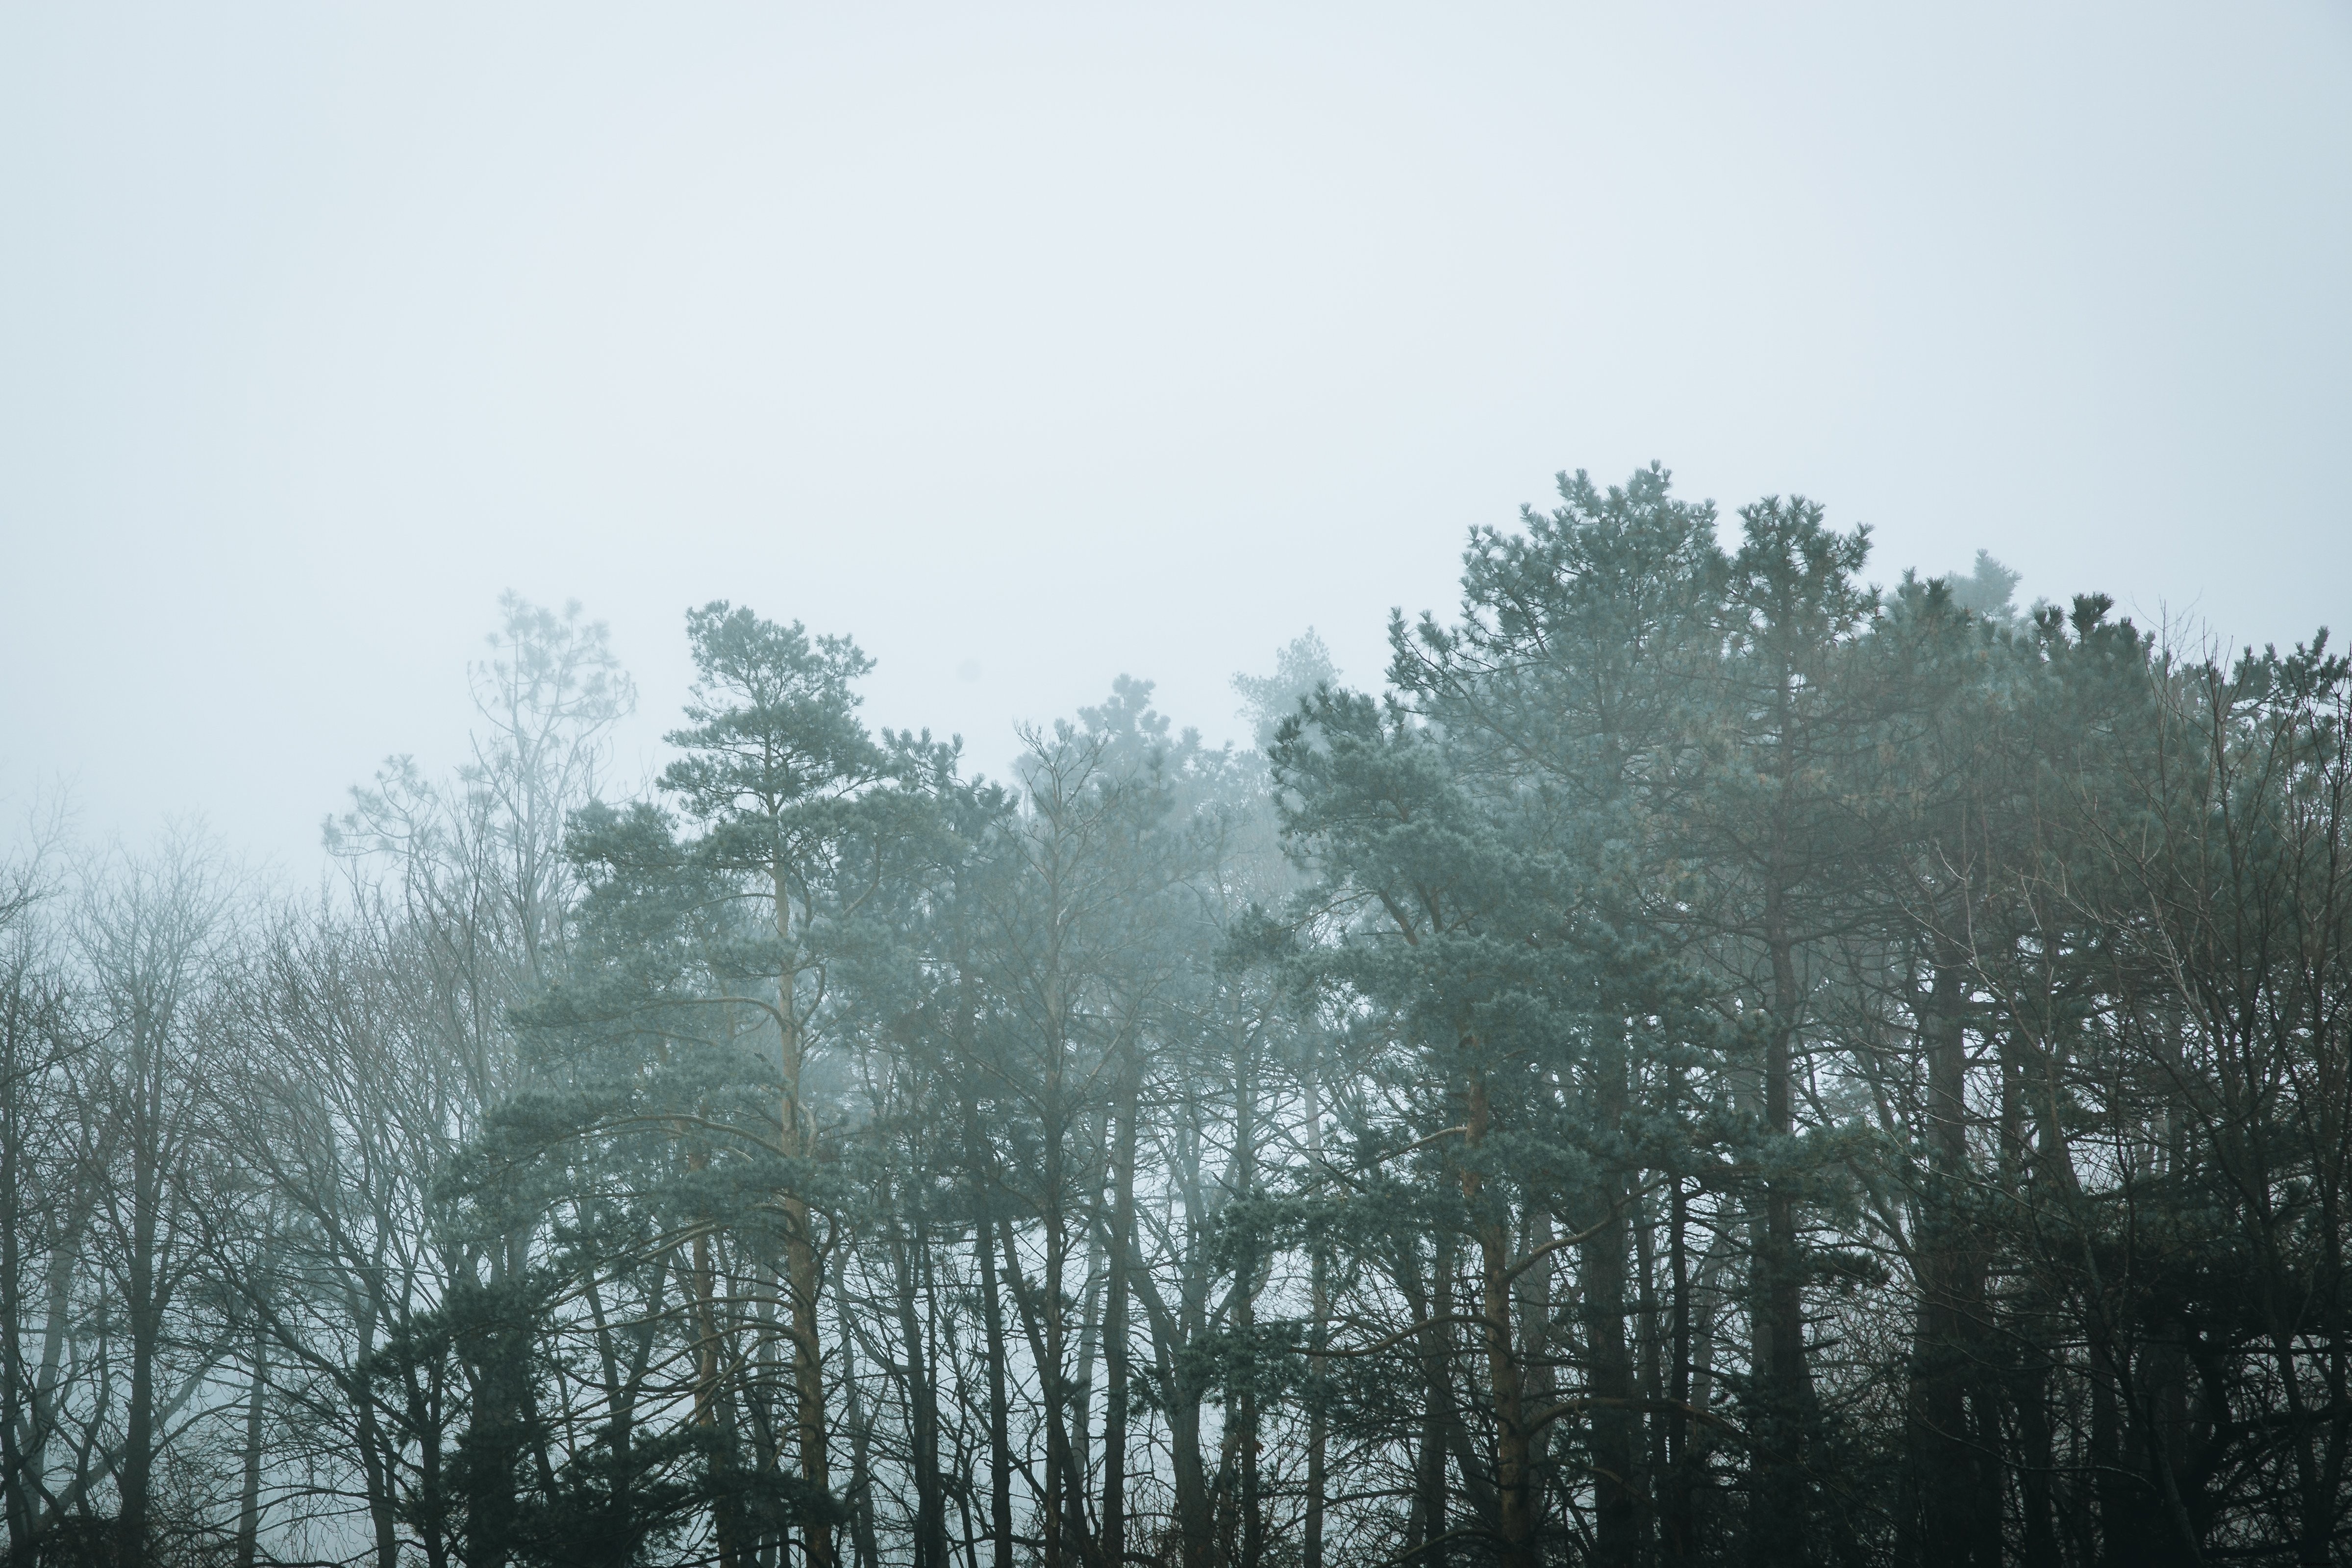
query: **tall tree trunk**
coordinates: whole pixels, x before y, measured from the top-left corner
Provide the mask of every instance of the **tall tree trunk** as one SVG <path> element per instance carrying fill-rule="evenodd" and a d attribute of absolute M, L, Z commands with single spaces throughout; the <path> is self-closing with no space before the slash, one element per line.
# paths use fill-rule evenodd
<path fill-rule="evenodd" d="M 263 1473 L 266 1394 L 268 1380 L 267 1332 L 258 1313 L 252 1331 L 251 1363 L 242 1454 L 238 1520 L 233 1550 L 236 1568 L 253 1568 L 257 1557 L 261 1481 Z"/>
<path fill-rule="evenodd" d="M 423 1542 L 428 1568 L 446 1568 L 455 1529 L 444 1461 L 446 1454 L 446 1427 L 442 1401 L 444 1372 L 437 1366 L 427 1369 L 421 1382 L 413 1364 L 404 1374 L 406 1427 L 417 1448 L 414 1524 Z"/>
<path fill-rule="evenodd" d="M 2022 1520 L 2021 1568 L 2058 1568 L 2062 1559 L 2053 1480 L 2057 1470 L 2054 1432 L 2049 1405 L 2053 1362 L 2037 1333 L 2021 1333 L 2011 1365 L 2009 1399 L 2016 1416 L 2018 1487 Z M 2004 1201 L 2022 1204 L 2029 1200 L 2025 1177 L 2028 1167 L 2025 1059 L 2014 1030 L 2004 1030 L 2000 1038 L 2000 1082 L 1998 1177 Z"/>
<path fill-rule="evenodd" d="M 1642 1537 L 1645 1560 L 1654 1561 L 1660 1489 L 1668 1470 L 1665 1445 L 1666 1351 L 1659 1289 L 1658 1217 L 1649 1193 L 1637 1189 L 1629 1195 L 1633 1243 L 1635 1379 L 1641 1396 L 1641 1415 L 1636 1421 L 1636 1451 L 1640 1458 L 1633 1488 L 1643 1507 Z"/>
<path fill-rule="evenodd" d="M 1754 1312 L 1758 1346 L 1753 1375 L 1760 1391 L 1748 1532 L 1748 1557 L 1759 1568 L 1796 1568 L 1809 1561 L 1812 1522 L 1805 1442 L 1812 1414 L 1803 1311 L 1803 1265 L 1797 1223 L 1796 1180 L 1777 1175 L 1765 1182 L 1763 1243 L 1755 1262 Z M 1801 1002 L 1792 942 L 1787 936 L 1778 886 L 1768 896 L 1766 928 L 1773 990 L 1771 1020 L 1764 1049 L 1764 1128 L 1768 1136 L 1785 1141 L 1794 1134 L 1794 1051 Z"/>
<path fill-rule="evenodd" d="M 723 1419 L 721 1407 L 722 1338 L 716 1308 L 717 1288 L 709 1237 L 707 1231 L 696 1234 L 691 1246 L 696 1337 L 696 1381 L 693 1411 L 694 1423 L 707 1434 L 710 1445 L 705 1461 L 714 1491 L 713 1522 L 719 1568 L 743 1568 L 743 1530 L 732 1477 L 732 1422 Z M 708 1158 L 698 1151 L 688 1157 L 690 1171 L 705 1167 Z"/>
<path fill-rule="evenodd" d="M 1634 1369 L 1626 1333 L 1627 1260 L 1631 1246 L 1630 1202 L 1623 1172 L 1611 1169 L 1592 1187 L 1597 1212 L 1581 1228 L 1591 1233 L 1581 1246 L 1584 1269 L 1583 1306 L 1593 1408 L 1591 1422 L 1595 1494 L 1595 1563 L 1601 1568 L 1633 1568 L 1643 1550 L 1645 1500 L 1635 1484 L 1640 1462 Z M 1612 1051 L 1594 1064 L 1593 1102 L 1596 1126 L 1612 1131 L 1623 1122 L 1626 1102 L 1626 1062 Z"/>
<path fill-rule="evenodd" d="M 784 1198 L 790 1331 L 794 1351 L 793 1386 L 801 1474 L 811 1493 L 821 1496 L 830 1490 L 820 1316 L 821 1276 L 808 1206 L 795 1195 Z M 836 1568 L 837 1553 L 830 1524 L 812 1521 L 803 1531 L 809 1568 Z"/>
<path fill-rule="evenodd" d="M 1681 1175 L 1671 1176 L 1668 1214 L 1668 1267 L 1671 1293 L 1667 1392 L 1668 1407 L 1664 1414 L 1666 1493 L 1660 1534 L 1662 1561 L 1675 1568 L 1697 1562 L 1695 1467 L 1697 1461 L 1691 1412 L 1694 1398 L 1692 1281 L 1688 1256 L 1688 1202 Z"/>
<path fill-rule="evenodd" d="M 1538 1568 L 1536 1532 L 1538 1500 L 1534 1494 L 1533 1437 L 1523 1396 L 1523 1371 L 1516 1350 L 1511 1294 L 1508 1218 L 1500 1197 L 1488 1197 L 1479 1163 L 1492 1120 L 1488 1092 L 1484 1073 L 1474 1069 L 1467 1090 L 1468 1115 L 1461 1186 L 1472 1220 L 1481 1262 L 1481 1333 L 1495 1419 L 1498 1537 L 1496 1552 L 1504 1568 Z M 1622 1314 L 1616 1321 L 1621 1362 L 1622 1358 Z M 1622 1297 L 1622 1260 L 1618 1265 L 1619 1293 Z"/>
<path fill-rule="evenodd" d="M 980 1278 L 985 1362 L 987 1366 L 990 1488 L 990 1534 L 993 1548 L 992 1568 L 1013 1568 L 1013 1546 L 1011 1486 L 1013 1466 L 1009 1436 L 1009 1397 L 1007 1383 L 1007 1334 L 1000 1284 L 994 1260 L 994 1224 L 983 1206 L 976 1223 L 974 1247 Z"/>
<path fill-rule="evenodd" d="M 1121 1043 L 1121 1059 L 1114 1108 L 1108 1279 L 1103 1331 L 1106 1385 L 1100 1524 L 1102 1559 L 1108 1568 L 1119 1568 L 1127 1554 L 1126 1518 L 1127 1448 L 1130 1392 L 1129 1270 L 1136 1221 L 1135 1204 L 1136 1119 L 1140 1074 L 1139 1054 L 1130 1030 Z"/>
<path fill-rule="evenodd" d="M 783 1260 L 744 1260 L 754 1299 L 751 1375 L 739 1380 L 746 1416 L 745 1430 L 751 1443 L 751 1467 L 760 1482 L 782 1492 L 787 1446 L 793 1437 L 776 1393 L 790 1384 L 787 1364 L 790 1354 L 786 1274 Z M 772 1568 L 789 1536 L 790 1524 L 770 1518 L 753 1521 L 746 1532 L 745 1550 L 761 1568 Z"/>
<path fill-rule="evenodd" d="M 1201 1455 L 1201 1418 L 1199 1397 L 1180 1395 L 1167 1413 L 1171 1442 L 1171 1459 L 1181 1568 L 1211 1568 L 1216 1556 L 1214 1501 Z M 1163 1363 L 1162 1376 L 1171 1370 Z"/>
<path fill-rule="evenodd" d="M 802 1479 L 814 1494 L 829 1491 L 828 1435 L 824 1402 L 821 1316 L 821 1273 L 810 1210 L 803 1196 L 795 1189 L 782 1195 L 785 1236 L 787 1290 L 794 1357 L 793 1388 Z M 802 1090 L 806 1045 L 798 1011 L 792 909 L 785 864 L 780 856 L 771 866 L 775 930 L 783 959 L 779 974 L 778 1007 L 782 1064 L 781 1149 L 787 1160 L 804 1161 L 814 1156 Z M 803 1529 L 808 1568 L 837 1568 L 837 1551 L 830 1523 L 812 1519 Z"/>
<path fill-rule="evenodd" d="M 1007 1275 L 1031 1340 L 1045 1426 L 1046 1452 L 1043 1492 L 1037 1514 L 1043 1568 L 1063 1568 L 1066 1520 L 1064 1498 L 1072 1468 L 1067 1432 L 1066 1314 L 1065 1302 L 1067 1238 L 1062 1202 L 1066 1170 L 1067 1116 L 1064 1102 L 1068 1000 L 1062 991 L 1059 972 L 1050 971 L 1045 985 L 1043 1041 L 1045 1055 L 1041 1115 L 1044 1149 L 1037 1208 L 1044 1241 L 1043 1302 L 1031 1302 L 1009 1228 L 1003 1237 Z"/>
<path fill-rule="evenodd" d="M 1066 1336 L 1059 1322 L 1065 1314 L 1055 1306 L 1053 1295 L 1041 1285 L 1034 1293 L 1022 1273 L 1011 1228 L 1005 1227 L 1002 1234 L 1004 1270 L 1046 1398 L 1043 1399 L 1048 1461 L 1045 1485 L 1040 1489 L 1039 1513 L 1044 1545 L 1053 1553 L 1067 1549 L 1084 1561 L 1090 1551 L 1083 1514 L 1070 1506 L 1076 1480 L 1067 1427 L 1069 1378 L 1053 1379 L 1049 1371 Z"/>
<path fill-rule="evenodd" d="M 131 1219 L 125 1312 L 131 1333 L 131 1386 L 125 1421 L 123 1460 L 119 1474 L 119 1558 L 127 1568 L 142 1568 L 148 1561 L 151 1480 L 155 1445 L 155 1362 L 160 1347 L 163 1307 L 154 1265 L 163 1179 L 155 1147 L 161 1118 L 148 1081 L 157 1075 L 144 1048 L 134 1055 L 131 1076 L 134 1105 L 131 1135 Z"/>
<path fill-rule="evenodd" d="M 460 1275 L 467 1323 L 458 1339 L 460 1360 L 470 1385 L 469 1419 L 457 1445 L 463 1500 L 463 1553 L 467 1568 L 500 1568 L 512 1559 L 518 1515 L 514 1474 L 522 1456 L 520 1383 L 523 1375 L 519 1336 L 509 1325 L 509 1302 L 502 1270 L 494 1270 L 492 1284 L 466 1283 L 467 1275 Z"/>
<path fill-rule="evenodd" d="M 1522 1208 L 1519 1245 L 1523 1257 L 1537 1260 L 1522 1267 L 1512 1284 L 1517 1323 L 1517 1341 L 1524 1367 L 1523 1399 L 1530 1412 L 1549 1410 L 1558 1400 L 1557 1367 L 1553 1364 L 1551 1322 L 1556 1252 L 1554 1218 L 1548 1205 L 1531 1196 Z M 1549 1504 L 1547 1490 L 1551 1470 L 1549 1458 L 1557 1429 L 1551 1423 L 1531 1437 L 1531 1459 L 1538 1468 L 1531 1485 L 1539 1514 Z"/>
<path fill-rule="evenodd" d="M 1451 1383 L 1451 1326 L 1438 1318 L 1451 1313 L 1455 1241 L 1451 1229 L 1441 1228 L 1433 1239 L 1432 1288 L 1423 1288 L 1417 1249 L 1409 1243 L 1399 1249 L 1394 1275 L 1412 1317 L 1423 1326 L 1416 1336 L 1423 1385 L 1423 1410 L 1415 1452 L 1414 1490 L 1408 1520 L 1407 1555 L 1414 1562 L 1443 1568 L 1448 1558 L 1446 1466 L 1453 1422 Z"/>
<path fill-rule="evenodd" d="M 929 1229 L 919 1213 L 911 1220 L 911 1236 L 897 1242 L 898 1310 L 902 1342 L 906 1345 L 910 1460 L 917 1498 L 914 1534 L 915 1568 L 948 1568 L 944 1489 L 940 1464 L 940 1414 L 932 1356 L 933 1340 L 916 1307 L 919 1292 L 928 1308 L 930 1249 Z"/>
<path fill-rule="evenodd" d="M 27 1556 L 35 1523 L 31 1500 L 33 1486 L 43 1479 L 35 1472 L 36 1455 L 28 1448 L 40 1427 L 23 1354 L 27 1337 L 23 1284 L 24 1239 L 27 1232 L 23 1164 L 27 1134 L 22 1097 L 28 1092 L 31 1074 L 25 1048 L 33 1030 L 26 1012 L 25 987 L 16 983 L 0 1002 L 0 1519 L 5 1519 L 6 1549 L 10 1557 Z"/>
<path fill-rule="evenodd" d="M 400 1546 L 394 1444 L 387 1440 L 379 1414 L 378 1396 L 371 1380 L 356 1369 L 344 1374 L 346 1394 L 355 1410 L 355 1438 L 363 1476 L 376 1568 L 397 1568 Z M 370 1280 L 354 1333 L 362 1361 L 376 1350 L 379 1313 L 376 1281 Z"/>
<path fill-rule="evenodd" d="M 1066 1421 L 1068 1391 L 1066 1364 L 1065 1275 L 1067 1242 L 1061 1205 L 1066 1132 L 1062 1102 L 1063 1054 L 1059 998 L 1048 996 L 1047 1053 L 1044 1113 L 1045 1147 L 1040 1209 L 1045 1245 L 1043 1344 L 1037 1346 L 1039 1385 L 1047 1426 L 1044 1494 L 1038 1516 L 1043 1541 L 1043 1568 L 1063 1568 L 1066 1511 L 1061 1502 L 1071 1466 Z M 1010 1252 L 1011 1234 L 1007 1231 L 1007 1269 L 1019 1301 L 1023 1285 L 1017 1260 Z M 1024 1321 L 1034 1326 L 1034 1318 L 1024 1301 Z"/>
<path fill-rule="evenodd" d="M 879 1568 L 880 1557 L 875 1525 L 870 1454 L 873 1432 L 859 1390 L 859 1373 L 853 1333 L 844 1333 L 843 1343 L 846 1416 L 849 1427 L 852 1468 L 848 1499 L 855 1568 Z"/>
<path fill-rule="evenodd" d="M 1327 1243 L 1318 1238 L 1311 1239 L 1307 1409 L 1307 1467 L 1303 1551 L 1303 1568 L 1323 1568 L 1328 1485 L 1328 1415 L 1325 1380 L 1328 1375 L 1328 1358 L 1322 1354 L 1328 1342 L 1332 1307 Z M 1310 1170 L 1320 1179 L 1324 1163 L 1320 1098 L 1320 1062 L 1310 1066 L 1305 1083 L 1307 1134 Z"/>
<path fill-rule="evenodd" d="M 1244 1377 L 1229 1407 L 1234 1447 L 1240 1532 L 1240 1568 L 1261 1568 L 1265 1548 L 1264 1506 L 1260 1487 L 1261 1431 L 1255 1310 L 1260 1270 L 1257 1241 L 1253 1236 L 1241 1249 L 1235 1262 L 1232 1321 L 1234 1335 L 1244 1354 Z M 1256 1064 L 1245 1028 L 1236 1031 L 1236 1115 L 1234 1158 L 1235 1192 L 1245 1202 L 1256 1197 L 1256 1159 L 1259 1140 Z"/>
<path fill-rule="evenodd" d="M 1101 1251 L 1105 1227 L 1099 1222 L 1100 1197 L 1097 1196 L 1091 1222 L 1084 1227 L 1086 1244 L 1085 1282 L 1081 1291 L 1081 1327 L 1075 1375 L 1070 1383 L 1068 1399 L 1069 1463 L 1064 1478 L 1064 1506 L 1067 1521 L 1067 1538 L 1090 1563 L 1095 1552 L 1085 1483 L 1089 1471 L 1090 1437 L 1095 1363 L 1100 1345 L 1106 1261 Z M 1089 1146 L 1100 1144 L 1095 1137 Z"/>
<path fill-rule="evenodd" d="M 1983 1435 L 1971 1428 L 1971 1409 L 1981 1406 L 1983 1347 L 1978 1331 L 1984 1285 L 1966 1213 L 1968 1180 L 1964 956 L 1948 936 L 1939 936 L 1923 1030 L 1927 1063 L 1927 1182 L 1917 1233 L 1918 1299 L 1906 1448 L 1910 1505 L 1906 1522 L 1917 1532 L 1907 1556 L 1929 1568 L 1998 1568 L 2001 1549 L 1999 1474 L 1989 1474 L 1983 1448 L 1999 1432 L 1988 1422 Z"/>
<path fill-rule="evenodd" d="M 1013 1568 L 1013 1550 L 1007 1328 L 1003 1314 L 1002 1291 L 994 1260 L 993 1185 L 985 1178 L 992 1169 L 976 1099 L 965 1101 L 964 1143 L 974 1211 L 973 1248 L 978 1275 L 987 1388 L 987 1435 L 989 1478 L 988 1533 L 992 1545 L 992 1568 Z M 968 1059 L 975 1050 L 980 1004 L 978 982 L 959 925 L 955 956 L 958 994 L 955 1019 L 956 1042 L 960 1055 Z"/>

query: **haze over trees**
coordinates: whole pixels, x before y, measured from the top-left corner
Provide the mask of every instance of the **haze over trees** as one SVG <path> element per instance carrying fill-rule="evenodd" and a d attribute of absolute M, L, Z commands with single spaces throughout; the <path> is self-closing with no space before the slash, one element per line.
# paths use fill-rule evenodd
<path fill-rule="evenodd" d="M 510 600 L 476 681 L 475 755 L 446 781 L 396 759 L 327 826 L 338 885 L 290 899 L 240 878 L 195 838 L 97 856 L 37 834 L 0 877 L 0 1491 L 8 1563 L 720 1564 L 1250 1568 L 1353 1564 L 2328 1564 L 2352 1555 L 2352 1284 L 2344 1258 L 2352 1120 L 2352 668 L 2326 643 L 2221 657 L 2133 626 L 2097 594 L 2020 611 L 2007 568 L 1870 587 L 1866 540 L 1794 497 L 1717 516 L 1649 468 L 1615 487 L 1564 474 L 1558 506 L 1470 538 L 1454 610 L 1391 622 L 1389 669 L 1351 687 L 1311 632 L 1236 683 L 1255 745 L 1211 747 L 1122 675 L 1099 705 L 1026 733 L 1011 777 L 976 777 L 955 742 L 866 726 L 850 638 L 719 601 L 686 618 L 698 679 L 656 789 L 613 792 L 604 741 L 635 697 L 597 624 Z"/>

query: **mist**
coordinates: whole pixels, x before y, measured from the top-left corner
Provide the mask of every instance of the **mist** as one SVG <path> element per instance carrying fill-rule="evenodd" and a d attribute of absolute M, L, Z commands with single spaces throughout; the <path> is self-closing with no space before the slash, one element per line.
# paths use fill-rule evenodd
<path fill-rule="evenodd" d="M 464 748 L 460 673 L 504 590 L 590 607 L 663 716 L 688 678 L 675 632 L 685 607 L 730 595 L 864 642 L 877 719 L 961 733 L 1000 767 L 1014 724 L 1069 711 L 1122 669 L 1157 681 L 1168 709 L 1217 738 L 1239 735 L 1224 681 L 1311 624 L 1360 678 L 1381 666 L 1380 615 L 1449 604 L 1464 532 L 1545 498 L 1562 466 L 1619 476 L 1656 458 L 1701 497 L 1804 493 L 1875 530 L 1877 570 L 1961 570 L 1982 547 L 2023 572 L 2025 600 L 2096 588 L 2141 616 L 2194 615 L 2233 643 L 2288 639 L 2329 618 L 2352 535 L 2327 461 L 2352 420 L 2347 23 L 2315 4 L 2219 16 L 2191 6 L 1893 16 L 1879 8 L 1186 11 L 881 9 L 854 17 L 724 6 L 659 18 L 614 10 L 17 9 L 0 26 L 0 534 L 5 540 L 0 789 L 17 800 L 67 778 L 92 832 L 143 834 L 189 810 L 300 877 L 319 866 L 316 821 L 392 750 L 450 763 Z M 624 749 L 651 768 L 665 718 L 647 717 Z"/>
<path fill-rule="evenodd" d="M 2352 404 L 2352 22 L 2339 7 L 1345 9 L 21 8 L 0 17 L 0 1568 L 1976 1568 L 2344 1560 L 2352 1490 L 2352 665 L 2337 635 L 2352 559 L 2341 464 Z"/>

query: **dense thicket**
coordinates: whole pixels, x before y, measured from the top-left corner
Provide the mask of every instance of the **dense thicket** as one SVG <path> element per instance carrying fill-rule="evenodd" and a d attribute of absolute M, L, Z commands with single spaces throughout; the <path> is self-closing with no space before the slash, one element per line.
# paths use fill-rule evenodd
<path fill-rule="evenodd" d="M 1456 613 L 1393 623 L 1384 690 L 1346 689 L 1311 636 L 1241 689 L 1258 745 L 1213 749 L 1157 714 L 1142 682 L 1024 742 L 1010 779 L 968 778 L 956 746 L 863 725 L 857 648 L 719 602 L 688 619 L 698 682 L 656 789 L 601 799 L 604 739 L 632 697 L 596 627 L 513 602 L 475 691 L 485 721 L 474 761 L 446 786 L 396 762 L 329 830 L 345 880 L 310 902 L 273 904 L 194 845 L 79 861 L 35 843 L 0 885 L 0 1487 L 9 1563 L 956 1564 L 2033 1564 L 2352 1561 L 2345 1186 L 2352 1170 L 2352 669 L 2325 649 L 2188 656 L 2085 599 L 2015 614 L 2006 571 L 1866 588 L 1865 545 L 1801 499 L 1760 501 L 1727 530 L 1654 469 L 1471 538 Z"/>

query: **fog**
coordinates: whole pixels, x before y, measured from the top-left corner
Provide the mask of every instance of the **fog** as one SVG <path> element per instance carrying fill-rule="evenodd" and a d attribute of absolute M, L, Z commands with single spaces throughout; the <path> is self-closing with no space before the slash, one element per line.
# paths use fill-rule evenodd
<path fill-rule="evenodd" d="M 2352 583 L 2342 468 L 2352 398 L 2352 14 L 2335 6 L 2008 10 L 544 7 L 292 6 L 0 15 L 0 1568 L 2074 1568 L 2344 1558 L 2352 1488 L 2352 660 L 2323 636 Z"/>
<path fill-rule="evenodd" d="M 307 875 L 321 817 L 392 751 L 443 767 L 463 750 L 464 674 L 505 588 L 604 618 L 645 697 L 621 751 L 648 768 L 686 685 L 683 609 L 719 596 L 856 638 L 877 658 L 868 716 L 966 736 L 975 765 L 1002 771 L 1015 727 L 1094 700 L 1121 671 L 1157 680 L 1163 708 L 1216 738 L 1243 735 L 1226 681 L 1312 624 L 1353 678 L 1378 678 L 1386 609 L 1450 606 L 1465 529 L 1508 523 L 1567 466 L 1614 478 L 1655 457 L 1724 506 L 1798 491 L 1875 530 L 1873 577 L 1959 567 L 1985 547 L 2023 573 L 2021 600 L 2104 590 L 2141 619 L 2191 615 L 2236 641 L 2295 638 L 2336 614 L 2352 557 L 2340 469 L 2352 393 L 2352 21 L 2336 5 L 2064 7 L 1286 8 L 14 6 L 0 27 L 0 786 L 12 806 L 62 780 L 98 838 L 197 812 L 229 843 Z"/>

